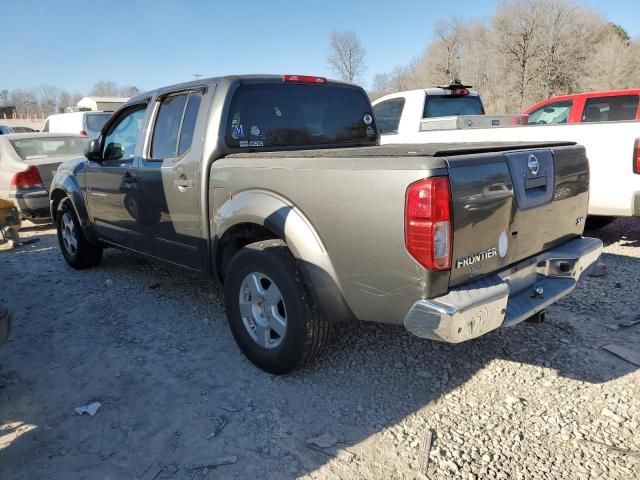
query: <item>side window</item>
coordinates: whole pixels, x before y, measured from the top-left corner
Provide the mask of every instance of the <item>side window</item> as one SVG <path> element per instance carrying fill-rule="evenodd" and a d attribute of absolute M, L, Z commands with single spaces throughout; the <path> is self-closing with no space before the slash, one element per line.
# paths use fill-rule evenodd
<path fill-rule="evenodd" d="M 381 134 L 393 133 L 397 133 L 406 98 L 395 98 L 379 103 L 373 107 L 375 117 Z"/>
<path fill-rule="evenodd" d="M 178 155 L 179 157 L 189 150 L 192 144 L 196 121 L 202 98 L 202 94 L 198 92 L 192 92 L 187 103 L 182 124 L 182 126 L 179 138 Z"/>
<path fill-rule="evenodd" d="M 142 124 L 147 106 L 147 104 L 135 105 L 129 109 L 113 124 L 110 127 L 106 133 L 103 146 L 103 158 L 106 160 L 116 160 L 133 158 L 140 128 Z"/>
<path fill-rule="evenodd" d="M 528 124 L 563 124 L 567 123 L 570 112 L 573 105 L 573 101 L 562 101 L 560 102 L 550 103 L 535 110 L 530 113 L 528 119 Z"/>
<path fill-rule="evenodd" d="M 49 132 L 49 121 L 48 118 L 45 122 L 44 126 L 42 131 L 45 132 Z"/>
<path fill-rule="evenodd" d="M 191 147 L 197 115 L 202 95 L 198 92 L 186 92 L 168 96 L 161 100 L 161 104 L 156 118 L 151 146 L 150 156 L 154 159 L 174 158 L 183 154 Z"/>
<path fill-rule="evenodd" d="M 583 122 L 598 122 L 615 121 L 634 120 L 638 109 L 639 95 L 626 95 L 624 96 L 613 96 L 607 97 L 591 98 L 586 101 L 582 119 Z"/>

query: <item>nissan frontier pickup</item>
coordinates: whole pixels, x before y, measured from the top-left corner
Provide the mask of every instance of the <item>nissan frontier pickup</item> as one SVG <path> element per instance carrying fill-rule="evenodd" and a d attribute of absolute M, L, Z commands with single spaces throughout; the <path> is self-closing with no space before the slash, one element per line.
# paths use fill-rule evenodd
<path fill-rule="evenodd" d="M 369 99 L 362 88 L 317 77 L 264 75 L 211 78 L 159 89 L 136 96 L 115 112 L 86 150 L 85 157 L 62 163 L 50 189 L 50 212 L 55 222 L 62 255 L 72 268 L 96 267 L 108 245 L 207 275 L 223 283 L 228 324 L 241 350 L 258 367 L 276 374 L 289 372 L 316 358 L 327 344 L 333 323 L 355 319 L 402 325 L 421 338 L 455 343 L 470 340 L 500 327 L 510 327 L 538 314 L 571 291 L 601 253 L 601 240 L 582 237 L 588 201 L 589 170 L 584 148 L 567 142 L 379 146 L 379 131 Z"/>

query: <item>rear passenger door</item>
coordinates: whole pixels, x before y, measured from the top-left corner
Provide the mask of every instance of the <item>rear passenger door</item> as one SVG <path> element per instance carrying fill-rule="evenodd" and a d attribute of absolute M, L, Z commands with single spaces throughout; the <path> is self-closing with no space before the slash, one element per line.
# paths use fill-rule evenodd
<path fill-rule="evenodd" d="M 151 129 L 144 154 L 139 164 L 138 177 L 139 207 L 139 230 L 142 234 L 142 251 L 158 258 L 196 270 L 202 270 L 203 236 L 201 214 L 201 161 L 203 149 L 203 133 L 206 121 L 202 106 L 204 96 L 206 92 L 204 88 L 173 92 L 159 95 L 155 103 Z"/>

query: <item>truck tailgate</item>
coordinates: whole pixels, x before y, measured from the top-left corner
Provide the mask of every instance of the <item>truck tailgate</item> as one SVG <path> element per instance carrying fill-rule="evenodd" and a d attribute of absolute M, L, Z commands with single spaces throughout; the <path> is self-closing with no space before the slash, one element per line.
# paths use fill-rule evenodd
<path fill-rule="evenodd" d="M 580 146 L 555 144 L 544 148 L 517 148 L 500 152 L 475 151 L 471 148 L 440 153 L 448 160 L 453 212 L 453 242 L 450 287 L 455 286 L 484 275 L 500 270 L 582 234 L 587 211 L 589 177 L 588 164 L 584 148 Z"/>

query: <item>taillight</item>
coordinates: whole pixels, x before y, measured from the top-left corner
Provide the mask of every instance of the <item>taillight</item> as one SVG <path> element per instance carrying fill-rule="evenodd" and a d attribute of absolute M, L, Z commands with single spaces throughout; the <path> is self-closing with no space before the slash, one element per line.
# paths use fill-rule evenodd
<path fill-rule="evenodd" d="M 461 96 L 465 96 L 469 95 L 469 90 L 465 88 L 452 88 L 450 91 L 452 96 L 456 96 L 457 97 Z"/>
<path fill-rule="evenodd" d="M 407 250 L 415 260 L 427 269 L 436 270 L 445 270 L 451 268 L 451 253 L 453 238 L 452 230 L 451 197 L 448 176 L 439 176 L 417 181 L 409 186 L 406 192 L 405 215 L 405 243 Z"/>
<path fill-rule="evenodd" d="M 640 174 L 640 138 L 636 138 L 634 145 L 633 162 L 633 172 L 636 174 Z"/>
<path fill-rule="evenodd" d="M 11 180 L 11 187 L 15 189 L 27 189 L 36 187 L 40 188 L 44 188 L 44 186 L 37 167 L 32 165 L 28 167 L 27 171 L 16 173 Z"/>
<path fill-rule="evenodd" d="M 81 136 L 85 136 L 85 137 L 87 136 L 87 132 L 85 130 L 81 130 L 80 133 Z"/>
<path fill-rule="evenodd" d="M 294 75 L 288 74 L 283 76 L 283 82 L 288 83 L 292 83 L 315 84 L 327 84 L 327 79 L 323 77 L 310 76 L 306 75 Z"/>

